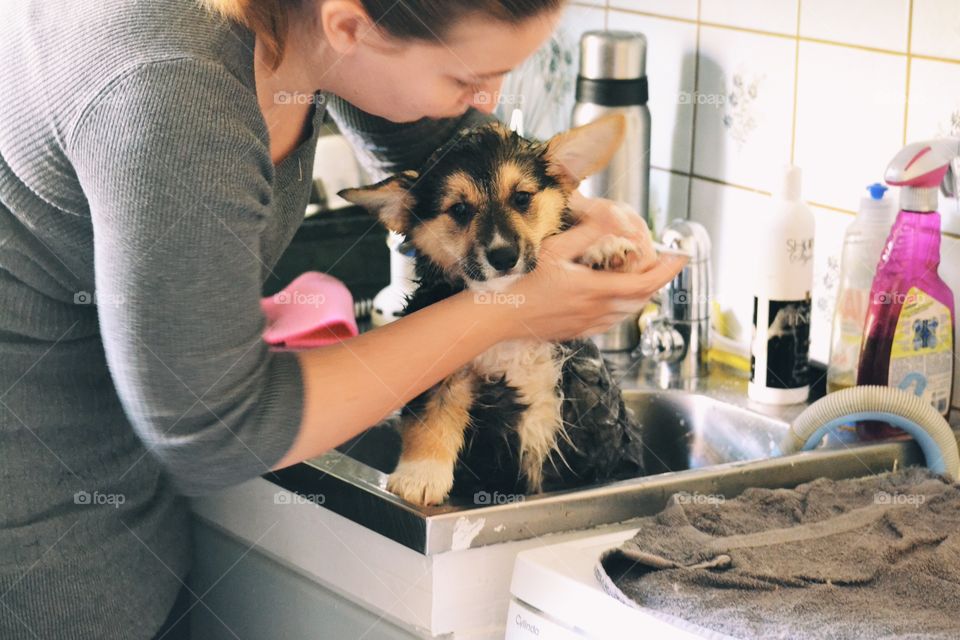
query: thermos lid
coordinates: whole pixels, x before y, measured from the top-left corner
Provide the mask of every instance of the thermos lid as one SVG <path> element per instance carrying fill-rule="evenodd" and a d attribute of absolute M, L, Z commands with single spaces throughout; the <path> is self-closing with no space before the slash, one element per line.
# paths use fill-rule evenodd
<path fill-rule="evenodd" d="M 601 80 L 611 79 L 618 80 L 632 80 L 644 77 L 647 42 L 643 34 L 635 32 L 598 30 L 585 32 L 580 40 L 580 77 L 588 79 Z"/>

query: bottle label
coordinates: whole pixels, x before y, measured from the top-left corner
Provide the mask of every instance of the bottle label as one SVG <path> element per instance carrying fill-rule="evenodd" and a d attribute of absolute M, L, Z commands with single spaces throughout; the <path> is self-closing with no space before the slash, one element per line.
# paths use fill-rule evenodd
<path fill-rule="evenodd" d="M 833 328 L 833 341 L 830 354 L 830 368 L 849 379 L 847 386 L 854 386 L 864 334 L 864 325 L 869 305 L 870 289 L 843 288 L 838 295 Z"/>
<path fill-rule="evenodd" d="M 887 384 L 913 393 L 927 400 L 942 414 L 946 415 L 949 409 L 953 367 L 953 320 L 949 308 L 916 287 L 911 287 L 905 296 L 893 338 Z"/>
<path fill-rule="evenodd" d="M 754 345 L 751 358 L 751 379 L 773 389 L 792 389 L 801 388 L 809 384 L 808 375 L 810 336 L 811 301 L 809 294 L 805 299 L 783 301 L 754 298 L 753 316 L 754 334 Z M 766 373 L 765 380 L 762 373 L 765 369 Z"/>
<path fill-rule="evenodd" d="M 808 238 L 789 238 L 786 242 L 786 247 L 789 264 L 799 263 L 806 266 L 812 259 L 813 253 L 814 238 L 810 237 Z"/>

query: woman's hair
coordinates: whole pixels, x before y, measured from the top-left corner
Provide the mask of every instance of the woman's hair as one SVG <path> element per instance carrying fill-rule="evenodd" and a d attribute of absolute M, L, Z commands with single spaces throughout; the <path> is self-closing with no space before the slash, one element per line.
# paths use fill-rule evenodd
<path fill-rule="evenodd" d="M 544 12 L 558 9 L 566 0 L 360 0 L 361 5 L 377 26 L 395 38 L 430 40 L 444 37 L 454 23 L 469 14 L 478 14 L 510 23 L 519 22 Z M 271 67 L 276 68 L 283 58 L 291 12 L 301 7 L 307 0 L 200 0 L 203 5 L 216 13 L 245 25 L 256 33 L 264 46 L 267 60 Z"/>

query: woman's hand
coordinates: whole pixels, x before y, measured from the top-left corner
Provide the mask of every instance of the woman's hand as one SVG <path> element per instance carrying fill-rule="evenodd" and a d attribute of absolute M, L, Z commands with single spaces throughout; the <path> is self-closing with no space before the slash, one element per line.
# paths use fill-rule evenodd
<path fill-rule="evenodd" d="M 575 190 L 569 199 L 569 208 L 580 223 L 590 220 L 608 228 L 610 233 L 622 236 L 630 240 L 638 247 L 639 261 L 636 265 L 631 265 L 633 270 L 641 273 L 653 268 L 657 261 L 657 255 L 649 229 L 642 217 L 627 204 L 601 198 L 587 198 Z"/>
<path fill-rule="evenodd" d="M 510 316 L 514 319 L 511 338 L 529 337 L 544 340 L 564 340 L 601 333 L 643 307 L 655 293 L 676 276 L 686 263 L 687 257 L 670 254 L 657 257 L 654 251 L 650 266 L 627 273 L 597 271 L 573 262 L 603 236 L 614 233 L 642 239 L 645 227 L 631 230 L 628 224 L 606 207 L 600 206 L 581 216 L 581 222 L 566 232 L 549 237 L 542 244 L 536 269 L 515 282 L 500 295 Z"/>

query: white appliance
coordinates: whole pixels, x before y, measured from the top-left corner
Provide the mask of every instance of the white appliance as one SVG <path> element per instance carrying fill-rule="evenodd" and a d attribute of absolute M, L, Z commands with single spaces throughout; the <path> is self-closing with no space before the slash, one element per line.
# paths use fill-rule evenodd
<path fill-rule="evenodd" d="M 583 640 L 587 638 L 594 640 L 647 639 L 691 640 L 703 638 L 733 640 L 730 636 L 718 633 L 681 619 L 652 610 L 626 604 L 605 593 L 593 573 L 601 553 L 620 544 L 635 534 L 635 529 L 625 530 L 522 551 L 517 555 L 511 585 L 511 599 L 508 612 L 505 640 Z"/>

